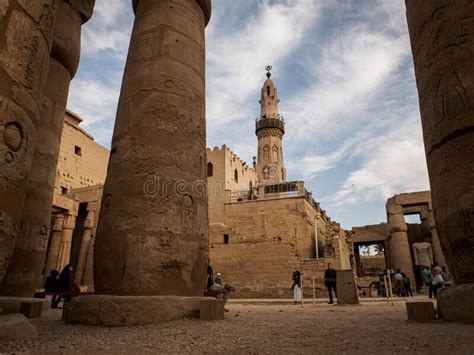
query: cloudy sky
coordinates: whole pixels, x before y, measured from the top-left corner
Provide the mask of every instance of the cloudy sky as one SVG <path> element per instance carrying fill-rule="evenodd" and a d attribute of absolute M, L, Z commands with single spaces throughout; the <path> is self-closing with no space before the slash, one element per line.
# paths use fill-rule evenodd
<path fill-rule="evenodd" d="M 213 0 L 213 15 L 207 30 L 207 109 L 208 147 L 226 144 L 250 164 L 256 152 L 256 138 L 254 134 L 254 119 L 259 113 L 259 91 L 265 79 L 265 65 L 273 65 L 273 78 L 279 90 L 281 112 L 285 118 L 287 130 L 284 138 L 285 162 L 290 180 L 304 180 L 328 214 L 346 228 L 385 221 L 385 200 L 394 194 L 429 189 L 415 82 L 403 0 Z M 110 146 L 117 103 L 133 20 L 130 0 L 97 0 L 94 18 L 83 27 L 83 47 L 80 70 L 72 84 L 68 107 L 84 118 L 83 126 L 93 134 L 99 143 Z"/>

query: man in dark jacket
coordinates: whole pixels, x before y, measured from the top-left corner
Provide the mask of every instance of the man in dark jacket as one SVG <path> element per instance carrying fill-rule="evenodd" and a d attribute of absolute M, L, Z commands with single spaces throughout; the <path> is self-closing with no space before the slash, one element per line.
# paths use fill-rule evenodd
<path fill-rule="evenodd" d="M 333 295 L 332 291 L 334 290 L 334 292 L 337 299 L 336 277 L 336 270 L 332 268 L 332 264 L 330 263 L 329 262 L 328 267 L 328 268 L 325 272 L 324 280 L 326 288 L 327 288 L 329 297 L 329 304 L 333 304 L 334 303 L 333 299 Z"/>

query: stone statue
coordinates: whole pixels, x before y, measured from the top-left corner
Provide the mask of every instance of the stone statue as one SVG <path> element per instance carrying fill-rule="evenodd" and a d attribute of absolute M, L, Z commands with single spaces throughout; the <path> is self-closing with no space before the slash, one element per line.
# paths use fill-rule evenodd
<path fill-rule="evenodd" d="M 430 266 L 432 265 L 434 261 L 431 243 L 423 242 L 421 243 L 413 243 L 412 247 L 413 249 L 413 253 L 414 257 L 415 265 L 426 266 Z"/>

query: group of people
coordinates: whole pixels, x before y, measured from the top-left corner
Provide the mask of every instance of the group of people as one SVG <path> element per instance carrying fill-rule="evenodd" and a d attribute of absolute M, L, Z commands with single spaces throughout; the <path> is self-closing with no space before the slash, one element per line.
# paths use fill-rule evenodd
<path fill-rule="evenodd" d="M 326 289 L 327 287 L 329 301 L 328 304 L 334 304 L 334 295 L 337 299 L 337 275 L 336 270 L 332 268 L 332 264 L 329 263 L 324 275 L 324 282 Z M 292 277 L 293 285 L 292 283 L 294 305 L 296 305 L 302 301 L 302 290 L 301 275 L 300 271 L 294 271 Z"/>
<path fill-rule="evenodd" d="M 435 261 L 431 267 L 427 266 L 424 266 L 422 271 L 423 281 L 429 289 L 429 298 L 436 298 L 438 289 L 444 286 L 448 286 L 452 283 L 453 279 L 452 275 L 445 266 L 440 267 L 436 261 Z"/>
<path fill-rule="evenodd" d="M 74 293 L 77 287 L 74 283 L 73 265 L 68 263 L 63 269 L 60 274 L 57 270 L 52 270 L 49 275 L 45 280 L 44 288 L 46 293 L 52 293 L 51 308 L 58 308 L 59 303 L 62 299 L 66 302 L 71 301 L 71 296 L 67 294 Z"/>
<path fill-rule="evenodd" d="M 413 295 L 411 287 L 411 281 L 406 273 L 400 271 L 402 270 L 398 269 L 397 270 L 397 271 L 395 275 L 394 274 L 395 284 L 398 298 L 399 297 L 413 297 Z"/>

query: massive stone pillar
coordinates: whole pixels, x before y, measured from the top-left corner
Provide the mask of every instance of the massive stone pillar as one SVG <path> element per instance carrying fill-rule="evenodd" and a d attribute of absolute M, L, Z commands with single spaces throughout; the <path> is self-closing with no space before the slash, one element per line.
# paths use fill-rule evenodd
<path fill-rule="evenodd" d="M 95 292 L 102 295 L 145 296 L 138 302 L 136 312 L 123 314 L 125 321 L 135 324 L 168 319 L 147 308 L 165 296 L 183 296 L 179 300 L 192 299 L 193 308 L 198 307 L 199 298 L 192 296 L 202 296 L 206 281 L 206 268 L 208 257 L 208 226 L 206 184 L 205 109 L 205 40 L 204 29 L 210 17 L 210 0 L 134 0 L 135 20 L 119 103 L 94 250 L 94 266 Z M 75 316 L 82 317 L 81 312 L 71 310 L 76 306 L 92 307 L 93 301 L 82 298 L 71 307 L 65 318 L 69 322 L 79 321 Z M 103 296 L 95 296 L 98 304 L 122 302 L 117 312 L 131 310 L 126 303 L 132 297 L 119 297 L 119 301 Z M 175 297 L 164 297 L 170 302 L 177 302 Z M 100 324 L 109 324 L 103 318 Z"/>
<path fill-rule="evenodd" d="M 438 234 L 438 233 L 435 220 L 434 221 L 434 216 L 432 211 L 430 211 L 428 217 L 429 228 L 430 228 L 432 240 L 432 244 L 435 262 L 436 261 L 438 262 L 440 266 L 447 266 L 446 260 L 443 252 Z"/>
<path fill-rule="evenodd" d="M 58 271 L 62 271 L 65 266 L 70 263 L 70 260 L 72 244 L 73 235 L 75 227 L 76 217 L 77 216 L 69 214 L 65 216 L 59 250 L 57 266 Z"/>
<path fill-rule="evenodd" d="M 58 4 L 51 56 L 49 63 L 47 82 L 44 90 L 42 106 L 40 108 L 40 121 L 38 125 L 38 135 L 22 217 L 22 225 L 16 241 L 14 250 L 4 283 L 0 289 L 0 293 L 5 295 L 25 297 L 31 297 L 39 284 L 44 263 L 48 239 L 57 163 L 64 118 L 70 83 L 78 68 L 81 45 L 81 25 L 91 17 L 95 0 L 82 1 L 80 6 L 75 1 L 61 0 Z"/>
<path fill-rule="evenodd" d="M 440 292 L 439 298 L 447 297 L 456 302 L 457 313 L 452 312 L 444 306 L 448 303 L 441 299 L 437 300 L 441 314 L 448 319 L 459 320 L 469 314 L 470 320 L 474 322 L 474 316 L 467 290 L 471 286 L 471 296 L 474 290 L 474 118 L 474 2 L 466 0 L 453 1 L 449 0 L 426 1 L 422 0 L 406 0 L 408 22 L 415 67 L 423 131 L 435 218 L 439 236 L 450 268 L 454 275 L 457 284 L 472 284 L 451 289 L 449 293 Z"/>
<path fill-rule="evenodd" d="M 53 225 L 52 232 L 50 238 L 49 249 L 47 255 L 45 266 L 44 275 L 46 278 L 52 270 L 58 270 L 58 265 L 59 255 L 61 243 L 63 229 L 64 219 L 65 218 L 63 214 L 57 214 Z"/>
<path fill-rule="evenodd" d="M 389 244 L 390 242 L 390 254 L 391 266 L 395 271 L 399 268 L 408 275 L 414 283 L 415 277 L 410 247 L 407 233 L 408 229 L 404 219 L 402 206 L 395 204 L 393 197 L 387 201 L 388 227 L 390 235 Z"/>
<path fill-rule="evenodd" d="M 0 189 L 0 284 L 3 280 L 13 251 L 15 239 L 18 234 L 34 151 L 42 101 L 41 93 L 47 76 L 57 0 L 38 0 L 34 1 L 20 0 L 0 0 Z"/>
<path fill-rule="evenodd" d="M 407 14 L 416 73 L 424 138 L 435 218 L 439 235 L 446 250 L 449 266 L 455 277 L 457 283 L 474 283 L 474 87 L 474 2 L 465 0 L 456 1 L 446 0 L 433 1 L 413 0 L 406 0 Z"/>
<path fill-rule="evenodd" d="M 87 256 L 89 255 L 89 251 L 91 243 L 92 236 L 92 232 L 94 225 L 94 211 L 88 211 L 86 219 L 84 223 L 84 227 L 83 236 L 76 268 L 75 276 L 75 280 L 78 285 L 83 285 L 84 276 L 86 269 Z"/>

